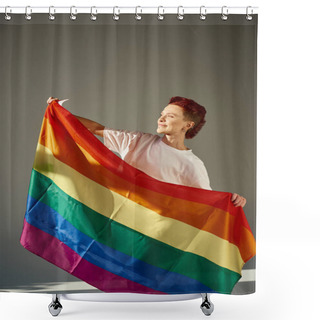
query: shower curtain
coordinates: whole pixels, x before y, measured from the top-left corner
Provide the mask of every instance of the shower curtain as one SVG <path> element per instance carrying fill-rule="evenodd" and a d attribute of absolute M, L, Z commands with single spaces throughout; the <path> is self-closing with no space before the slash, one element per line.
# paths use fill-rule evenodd
<path fill-rule="evenodd" d="M 228 15 L 226 20 L 221 14 L 208 14 L 204 20 L 199 19 L 199 14 L 188 14 L 179 19 L 174 15 L 165 15 L 163 20 L 158 20 L 156 15 L 142 15 L 141 21 L 130 14 L 120 14 L 120 19 L 114 20 L 110 14 L 98 15 L 97 20 L 91 20 L 88 14 L 79 14 L 72 20 L 68 14 L 56 15 L 54 20 L 48 19 L 48 14 L 33 14 L 31 20 L 27 20 L 24 15 L 12 15 L 12 20 L 0 19 L 0 64 L 1 72 L 0 85 L 2 149 L 1 158 L 1 234 L 0 291 L 27 292 L 99 292 L 100 287 L 68 273 L 62 268 L 26 250 L 20 243 L 28 197 L 29 184 L 33 177 L 32 172 L 41 125 L 47 106 L 46 101 L 49 96 L 70 99 L 62 105 L 68 113 L 91 119 L 111 128 L 156 134 L 157 118 L 172 96 L 180 96 L 192 99 L 205 107 L 207 111 L 205 125 L 196 137 L 186 140 L 187 147 L 203 161 L 209 175 L 211 187 L 214 191 L 240 194 L 248 200 L 243 210 L 246 221 L 255 238 L 256 202 L 256 73 L 257 15 L 251 15 L 252 19 L 246 19 L 246 14 Z M 246 294 L 255 292 L 255 257 L 250 258 L 243 267 L 241 279 L 232 288 L 232 294 Z"/>

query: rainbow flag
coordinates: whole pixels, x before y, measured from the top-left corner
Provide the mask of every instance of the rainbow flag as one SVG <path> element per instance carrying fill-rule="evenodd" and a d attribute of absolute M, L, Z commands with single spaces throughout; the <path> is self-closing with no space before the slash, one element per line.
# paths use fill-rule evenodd
<path fill-rule="evenodd" d="M 68 111 L 53 101 L 46 110 L 41 130 L 32 171 L 23 230 L 20 241 L 25 248 L 91 285 L 105 292 L 122 292 L 158 294 L 211 293 L 230 293 L 241 276 L 243 264 L 255 255 L 255 241 L 242 208 L 234 206 L 231 201 L 231 193 L 212 191 L 182 186 L 161 182 L 132 167 L 109 150 Z"/>

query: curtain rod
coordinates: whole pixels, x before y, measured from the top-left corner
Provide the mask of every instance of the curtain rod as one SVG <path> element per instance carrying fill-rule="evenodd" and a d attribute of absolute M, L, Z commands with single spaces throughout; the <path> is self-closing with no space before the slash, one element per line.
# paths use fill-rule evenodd
<path fill-rule="evenodd" d="M 45 7 L 31 6 L 11 6 L 0 6 L 0 13 L 11 14 L 29 14 L 43 13 L 62 14 L 64 13 L 69 14 L 96 14 L 94 15 L 103 14 L 124 14 L 159 14 L 163 15 L 168 14 L 204 14 L 202 15 L 211 14 L 245 14 L 250 15 L 258 13 L 258 7 L 229 7 L 225 6 L 219 7 L 207 7 L 203 6 L 195 7 L 186 7 L 182 6 L 176 7 L 165 7 L 161 6 L 155 7 L 143 7 L 139 6 L 133 7 L 120 7 L 122 6 L 107 7 L 93 6 L 89 7 L 75 6 L 64 7 L 58 6 Z"/>

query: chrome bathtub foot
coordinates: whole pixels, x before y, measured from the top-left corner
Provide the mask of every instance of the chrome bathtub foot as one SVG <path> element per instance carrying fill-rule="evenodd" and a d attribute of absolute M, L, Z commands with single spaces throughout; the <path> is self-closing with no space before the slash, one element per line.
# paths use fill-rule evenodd
<path fill-rule="evenodd" d="M 202 303 L 200 307 L 202 311 L 206 316 L 210 316 L 214 310 L 214 306 L 212 302 L 211 303 L 209 294 L 205 293 L 201 293 L 202 301 Z"/>
<path fill-rule="evenodd" d="M 48 306 L 50 314 L 53 316 L 58 316 L 60 313 L 63 307 L 62 306 L 59 299 L 60 299 L 60 295 L 58 294 L 53 294 L 52 297 L 52 301 Z"/>

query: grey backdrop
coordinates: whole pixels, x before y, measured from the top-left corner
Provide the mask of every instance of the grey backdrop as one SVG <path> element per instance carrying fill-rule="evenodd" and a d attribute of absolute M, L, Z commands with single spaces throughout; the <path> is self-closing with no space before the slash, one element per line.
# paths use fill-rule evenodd
<path fill-rule="evenodd" d="M 251 227 L 255 235 L 256 207 L 256 104 L 257 14 L 248 22 L 243 15 L 230 15 L 227 21 L 222 21 L 219 15 L 209 15 L 205 21 L 201 21 L 198 15 L 186 15 L 183 21 L 178 21 L 175 15 L 166 15 L 164 21 L 158 21 L 155 15 L 144 15 L 141 21 L 136 21 L 133 15 L 121 15 L 118 22 L 113 21 L 111 15 L 98 16 L 98 21 L 92 22 L 87 15 L 78 15 L 77 21 L 71 21 L 67 14 L 57 15 L 56 21 L 49 21 L 47 14 L 32 15 L 32 21 L 26 21 L 23 15 L 14 15 L 10 22 L 0 19 L 0 43 L 1 163 L 0 281 L 0 291 L 41 292 L 92 292 L 97 291 L 72 276 L 25 250 L 19 243 L 23 222 L 30 176 L 39 132 L 48 96 L 71 99 L 63 105 L 71 112 L 97 121 L 110 127 L 155 133 L 157 118 L 172 96 L 179 95 L 193 99 L 207 108 L 207 124 L 195 138 L 187 141 L 187 145 L 205 162 L 213 190 L 236 192 L 248 198 L 244 209 Z M 255 282 L 252 276 L 238 283 L 233 291 L 234 295 L 255 292 Z M 255 270 L 255 257 L 245 265 L 245 269 Z"/>

